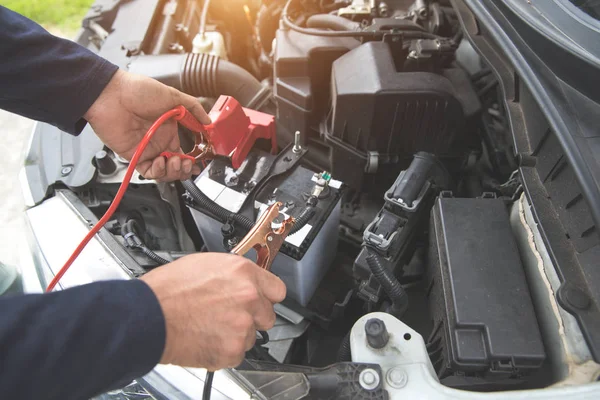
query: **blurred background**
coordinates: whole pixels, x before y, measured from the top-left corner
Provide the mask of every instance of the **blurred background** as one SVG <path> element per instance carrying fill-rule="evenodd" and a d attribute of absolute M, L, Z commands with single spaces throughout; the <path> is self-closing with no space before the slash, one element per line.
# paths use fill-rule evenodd
<path fill-rule="evenodd" d="M 24 207 L 18 176 L 24 159 L 27 146 L 33 126 L 33 121 L 0 110 L 0 151 L 2 155 L 0 161 L 0 261 L 9 264 L 16 264 L 18 260 L 17 249 L 21 237 L 20 233 L 23 225 L 22 214 Z M 55 35 L 67 38 L 73 38 L 77 32 L 82 18 L 94 0 L 2 0 L 1 4 L 6 7 L 30 18 L 38 23 Z"/>

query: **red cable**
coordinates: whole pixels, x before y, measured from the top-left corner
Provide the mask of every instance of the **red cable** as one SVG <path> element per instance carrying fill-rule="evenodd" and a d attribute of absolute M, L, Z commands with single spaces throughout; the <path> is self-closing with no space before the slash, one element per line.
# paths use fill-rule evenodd
<path fill-rule="evenodd" d="M 85 247 L 89 242 L 110 219 L 118 207 L 127 189 L 138 162 L 142 154 L 155 133 L 166 121 L 173 117 L 182 118 L 186 110 L 181 106 L 167 112 L 157 119 L 144 136 L 137 148 L 132 158 L 122 183 L 115 197 L 110 206 L 103 216 L 93 228 L 88 233 L 78 246 L 64 265 L 48 285 L 46 292 L 51 292 Z"/>

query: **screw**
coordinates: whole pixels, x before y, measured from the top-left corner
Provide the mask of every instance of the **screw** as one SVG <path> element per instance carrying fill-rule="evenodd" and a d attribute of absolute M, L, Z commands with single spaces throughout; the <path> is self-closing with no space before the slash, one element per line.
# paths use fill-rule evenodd
<path fill-rule="evenodd" d="M 267 239 L 270 243 L 271 242 L 273 241 L 273 237 L 272 236 L 268 236 Z"/>
<path fill-rule="evenodd" d="M 380 380 L 379 374 L 375 370 L 370 368 L 366 368 L 360 373 L 359 378 L 359 382 L 362 388 L 366 390 L 374 390 L 379 386 Z"/>
<path fill-rule="evenodd" d="M 391 386 L 397 389 L 404 387 L 407 383 L 408 377 L 405 371 L 400 367 L 394 367 L 387 372 L 386 377 L 387 383 Z"/>
<path fill-rule="evenodd" d="M 73 168 L 74 167 L 68 166 L 64 166 L 61 171 L 61 175 L 64 177 L 68 175 L 72 172 Z"/>
<path fill-rule="evenodd" d="M 301 135 L 300 131 L 296 131 L 295 133 L 294 142 L 294 146 L 292 150 L 295 153 L 299 153 L 302 151 L 301 140 Z"/>

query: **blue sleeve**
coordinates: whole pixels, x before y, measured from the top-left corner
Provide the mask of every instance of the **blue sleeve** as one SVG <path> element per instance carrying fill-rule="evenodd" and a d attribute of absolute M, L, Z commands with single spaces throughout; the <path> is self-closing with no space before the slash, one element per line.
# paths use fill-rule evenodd
<path fill-rule="evenodd" d="M 125 386 L 134 379 L 147 373 L 158 363 L 162 355 L 166 334 L 165 320 L 159 303 L 149 286 L 140 280 L 99 282 L 49 294 L 29 295 L 0 298 L 0 397 L 4 399 L 88 399 L 103 392 Z"/>
<path fill-rule="evenodd" d="M 100 94 L 115 73 L 118 67 L 74 42 L 53 36 L 30 20 L 0 5 L 0 108 L 33 119 L 49 123 L 68 133 L 78 135 L 87 123 L 82 117 Z"/>

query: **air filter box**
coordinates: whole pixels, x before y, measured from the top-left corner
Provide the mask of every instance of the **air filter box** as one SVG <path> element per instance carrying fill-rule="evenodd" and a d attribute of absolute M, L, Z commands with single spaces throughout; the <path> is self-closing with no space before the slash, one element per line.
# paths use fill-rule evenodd
<path fill-rule="evenodd" d="M 339 57 L 333 64 L 331 84 L 332 114 L 326 134 L 326 139 L 333 149 L 332 158 L 333 173 L 350 186 L 359 188 L 366 172 L 376 172 L 379 164 L 396 162 L 403 159 L 410 160 L 415 152 L 424 151 L 440 157 L 456 157 L 462 155 L 469 144 L 467 140 L 475 137 L 466 126 L 480 112 L 481 104 L 473 90 L 468 75 L 462 69 L 441 69 L 439 73 L 425 72 L 403 72 L 398 70 L 388 44 L 383 42 L 368 42 Z"/>
<path fill-rule="evenodd" d="M 429 301 L 433 319 L 433 331 L 428 341 L 428 347 L 433 364 L 441 379 L 451 377 L 455 384 L 469 387 L 491 382 L 498 384 L 520 379 L 540 367 L 545 359 L 545 352 L 524 271 L 511 229 L 505 203 L 500 199 L 441 198 L 436 199 L 431 218 L 428 282 Z"/>

